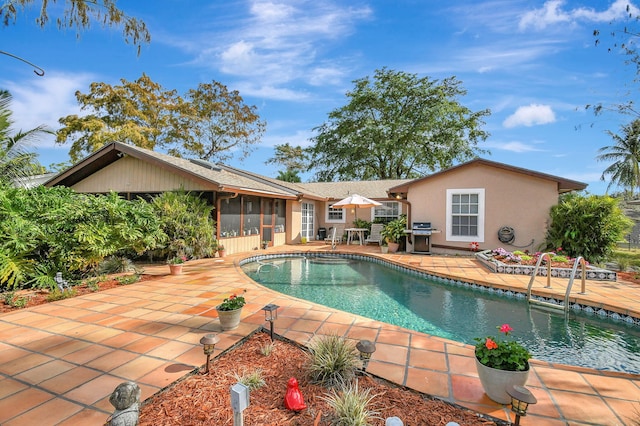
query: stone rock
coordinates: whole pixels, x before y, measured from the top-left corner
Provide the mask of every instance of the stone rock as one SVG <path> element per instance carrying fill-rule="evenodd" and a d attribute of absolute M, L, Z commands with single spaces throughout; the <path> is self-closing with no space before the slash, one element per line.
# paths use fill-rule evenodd
<path fill-rule="evenodd" d="M 385 422 L 385 426 L 403 426 L 403 423 L 401 419 L 395 416 L 394 417 L 390 417 L 386 418 Z"/>

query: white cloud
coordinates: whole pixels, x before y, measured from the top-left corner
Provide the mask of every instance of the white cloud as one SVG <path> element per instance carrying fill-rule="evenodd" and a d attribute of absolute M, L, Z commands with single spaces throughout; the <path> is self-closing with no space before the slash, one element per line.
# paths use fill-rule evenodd
<path fill-rule="evenodd" d="M 519 107 L 516 112 L 505 119 L 502 125 L 507 128 L 511 128 L 521 126 L 525 126 L 529 127 L 534 125 L 538 125 L 552 123 L 556 121 L 555 114 L 549 105 L 531 104 L 532 105 Z"/>
<path fill-rule="evenodd" d="M 171 40 L 173 44 L 179 45 L 196 54 L 195 63 L 220 70 L 226 74 L 248 80 L 244 85 L 261 84 L 265 86 L 262 94 L 279 93 L 268 88 L 289 85 L 295 81 L 313 85 L 342 84 L 341 77 L 346 74 L 344 62 L 334 60 L 330 66 L 318 64 L 335 43 L 340 43 L 353 32 L 356 23 L 369 19 L 373 12 L 368 6 L 354 7 L 338 3 L 290 0 L 254 1 L 249 4 L 248 17 L 237 19 L 237 14 L 225 23 L 229 30 L 214 38 L 208 32 L 192 36 L 192 41 Z"/>
<path fill-rule="evenodd" d="M 536 147 L 531 144 L 527 144 L 522 142 L 516 141 L 509 142 L 490 142 L 483 144 L 483 148 L 487 148 L 512 152 L 519 153 L 542 151 L 544 151 Z"/>
<path fill-rule="evenodd" d="M 75 97 L 75 92 L 88 87 L 93 77 L 88 74 L 77 74 L 61 73 L 48 71 L 44 77 L 37 77 L 18 81 L 2 81 L 0 86 L 5 87 L 11 94 L 13 99 L 10 107 L 14 124 L 14 130 L 28 130 L 43 125 L 55 130 L 60 127 L 58 122 L 59 118 L 72 114 L 80 114 L 80 108 Z M 54 136 L 45 136 L 37 145 L 43 147 L 54 147 Z"/>
<path fill-rule="evenodd" d="M 595 22 L 608 22 L 617 19 L 625 18 L 630 13 L 637 15 L 638 9 L 627 0 L 615 0 L 606 10 L 598 12 L 591 8 L 582 7 L 571 9 L 562 9 L 566 2 L 565 0 L 548 0 L 541 8 L 532 10 L 523 14 L 520 19 L 518 27 L 522 30 L 532 28 L 539 30 L 558 24 L 572 24 L 578 21 Z M 628 5 L 630 10 L 626 11 Z"/>

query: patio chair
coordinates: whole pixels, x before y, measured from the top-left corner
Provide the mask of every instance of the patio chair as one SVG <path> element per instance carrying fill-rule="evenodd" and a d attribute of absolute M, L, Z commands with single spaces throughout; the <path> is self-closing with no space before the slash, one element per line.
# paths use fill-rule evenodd
<path fill-rule="evenodd" d="M 325 242 L 329 242 L 333 245 L 340 244 L 342 241 L 344 233 L 344 227 L 342 226 L 332 226 L 334 227 L 330 227 L 326 239 L 325 237 Z"/>
<path fill-rule="evenodd" d="M 383 224 L 372 224 L 371 226 L 371 230 L 369 236 L 365 239 L 365 243 L 367 244 L 372 243 L 378 243 L 378 245 L 382 245 L 382 240 L 381 233 L 384 226 Z"/>

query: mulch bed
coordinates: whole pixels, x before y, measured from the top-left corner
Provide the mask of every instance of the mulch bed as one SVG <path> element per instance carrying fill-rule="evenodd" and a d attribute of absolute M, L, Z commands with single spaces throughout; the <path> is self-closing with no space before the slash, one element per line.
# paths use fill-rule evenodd
<path fill-rule="evenodd" d="M 51 291 L 45 290 L 21 290 L 15 292 L 14 301 L 17 298 L 27 298 L 27 302 L 25 306 L 15 306 L 6 303 L 4 297 L 0 297 L 0 313 L 12 312 L 23 308 L 35 306 L 51 302 L 48 299 Z M 74 297 L 91 293 L 102 291 L 124 285 L 116 279 L 116 276 L 112 276 L 104 281 L 97 283 L 96 287 L 92 288 L 85 284 L 78 285 L 71 288 L 74 290 Z M 146 275 L 142 274 L 137 282 L 145 281 L 154 279 L 154 275 Z"/>
<path fill-rule="evenodd" d="M 140 410 L 140 426 L 179 425 L 231 425 L 233 417 L 230 399 L 230 387 L 238 382 L 239 376 L 261 370 L 265 385 L 251 392 L 249 406 L 243 413 L 245 425 L 331 425 L 332 411 L 323 399 L 329 391 L 324 387 L 310 383 L 304 372 L 307 353 L 300 347 L 290 342 L 275 339 L 273 352 L 266 356 L 260 350 L 271 341 L 267 333 L 258 332 L 250 337 L 242 344 L 213 360 L 208 374 L 198 371 L 145 401 Z M 371 426 L 383 426 L 387 417 L 397 416 L 407 425 L 445 425 L 449 422 L 456 422 L 465 426 L 509 424 L 501 421 L 495 422 L 489 418 L 455 405 L 450 404 L 369 376 L 359 376 L 358 389 L 371 389 L 371 395 L 375 395 L 369 409 L 378 413 L 377 418 L 370 421 Z M 307 408 L 299 413 L 287 410 L 283 405 L 288 381 L 292 376 L 297 379 Z"/>

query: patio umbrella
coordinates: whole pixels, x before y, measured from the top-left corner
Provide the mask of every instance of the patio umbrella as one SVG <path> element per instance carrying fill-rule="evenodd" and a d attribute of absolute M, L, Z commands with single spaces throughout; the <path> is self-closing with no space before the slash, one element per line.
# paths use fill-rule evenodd
<path fill-rule="evenodd" d="M 355 218 L 357 221 L 357 208 L 370 208 L 378 206 L 382 206 L 382 203 L 370 199 L 357 194 L 354 194 L 331 205 L 332 208 L 355 208 Z"/>

